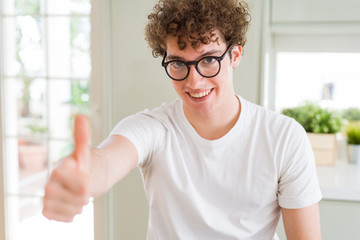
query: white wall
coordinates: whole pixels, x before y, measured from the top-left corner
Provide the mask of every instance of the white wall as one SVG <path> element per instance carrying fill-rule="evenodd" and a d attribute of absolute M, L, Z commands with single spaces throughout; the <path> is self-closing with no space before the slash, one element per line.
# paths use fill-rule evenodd
<path fill-rule="evenodd" d="M 172 88 L 171 84 L 160 64 L 162 59 L 154 59 L 144 39 L 144 29 L 146 22 L 147 16 L 155 2 L 154 0 L 130 1 L 124 1 L 112 0 L 112 15 L 113 81 L 113 125 L 126 116 L 133 114 L 146 108 L 152 108 L 159 105 L 163 102 L 171 102 L 176 96 Z M 148 213 L 148 209 L 141 178 L 139 171 L 137 169 L 115 186 L 114 191 L 114 223 L 114 239 L 145 239 L 147 226 Z"/>

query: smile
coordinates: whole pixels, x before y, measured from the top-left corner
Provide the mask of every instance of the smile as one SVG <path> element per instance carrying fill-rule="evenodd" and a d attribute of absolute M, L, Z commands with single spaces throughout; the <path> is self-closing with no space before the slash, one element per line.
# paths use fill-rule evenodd
<path fill-rule="evenodd" d="M 190 92 L 188 93 L 191 97 L 196 98 L 201 98 L 206 96 L 209 95 L 212 90 L 212 89 L 199 93 L 190 93 Z"/>

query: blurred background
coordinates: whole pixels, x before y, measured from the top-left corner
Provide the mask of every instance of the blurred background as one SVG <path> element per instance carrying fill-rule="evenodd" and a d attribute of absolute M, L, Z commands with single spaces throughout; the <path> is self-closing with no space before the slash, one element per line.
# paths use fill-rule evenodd
<path fill-rule="evenodd" d="M 72 121 L 75 114 L 82 113 L 90 116 L 93 132 L 92 145 L 96 146 L 104 139 L 119 120 L 146 108 L 152 108 L 175 99 L 176 94 L 161 65 L 161 59 L 154 59 L 144 39 L 144 29 L 148 15 L 156 1 L 82 0 L 0 0 L 0 135 L 0 239 L 8 240 L 43 239 L 87 239 L 91 240 L 110 239 L 145 239 L 147 224 L 147 204 L 139 171 L 134 171 L 104 196 L 93 200 L 71 224 L 65 224 L 46 220 L 41 214 L 44 186 L 49 175 L 60 159 L 72 151 Z M 335 141 L 329 149 L 321 148 L 319 153 L 327 156 L 324 161 L 317 162 L 317 169 L 324 198 L 320 204 L 323 239 L 360 239 L 360 230 L 357 225 L 360 221 L 360 166 L 350 159 L 347 151 L 348 139 L 345 129 L 348 123 L 360 120 L 360 67 L 360 2 L 356 0 L 345 0 L 341 2 L 333 0 L 248 0 L 252 19 L 241 64 L 235 71 L 234 84 L 236 93 L 253 102 L 278 112 L 296 108 L 310 102 L 321 109 L 331 112 L 312 115 L 311 119 L 321 119 L 313 129 L 327 129 L 335 123 L 329 116 L 336 116 L 342 121 L 335 133 Z M 281 221 L 278 228 L 280 239 L 285 239 Z"/>

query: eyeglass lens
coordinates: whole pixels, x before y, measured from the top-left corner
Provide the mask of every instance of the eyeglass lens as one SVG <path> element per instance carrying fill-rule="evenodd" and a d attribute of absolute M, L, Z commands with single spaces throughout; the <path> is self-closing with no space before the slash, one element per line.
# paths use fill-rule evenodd
<path fill-rule="evenodd" d="M 207 57 L 202 59 L 197 63 L 196 68 L 198 72 L 202 75 L 206 77 L 211 77 L 217 74 L 220 68 L 220 63 L 219 61 L 215 59 L 210 57 Z M 166 69 L 168 73 L 172 78 L 177 79 L 182 79 L 186 77 L 188 75 L 189 67 L 186 66 L 184 62 L 179 60 L 180 61 L 175 61 L 171 62 L 168 64 Z"/>

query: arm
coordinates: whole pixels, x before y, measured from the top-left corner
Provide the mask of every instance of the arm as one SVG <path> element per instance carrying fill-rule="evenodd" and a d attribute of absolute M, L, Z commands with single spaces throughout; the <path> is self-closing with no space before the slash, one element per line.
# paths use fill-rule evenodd
<path fill-rule="evenodd" d="M 315 204 L 308 207 L 297 209 L 289 209 L 283 208 L 281 209 L 283 218 L 284 225 L 286 236 L 288 240 L 320 240 L 321 238 L 320 218 L 318 204 Z"/>
<path fill-rule="evenodd" d="M 90 174 L 91 180 L 91 196 L 96 197 L 103 194 L 109 190 L 115 183 L 119 181 L 124 177 L 132 170 L 137 166 L 138 158 L 137 151 L 134 145 L 126 138 L 122 136 L 118 135 L 112 135 L 106 139 L 96 148 L 91 150 Z"/>
<path fill-rule="evenodd" d="M 124 137 L 120 136 L 112 136 L 106 139 L 100 146 L 95 149 L 91 149 L 88 145 L 90 137 L 89 124 L 87 118 L 80 116 L 75 119 L 74 136 L 75 147 L 73 153 L 64 159 L 60 165 L 53 171 L 45 188 L 45 194 L 43 200 L 43 215 L 49 219 L 66 222 L 71 222 L 76 214 L 81 213 L 83 206 L 87 204 L 91 196 L 98 196 L 109 190 L 116 182 L 120 180 L 132 170 L 137 164 L 137 152 L 134 145 Z"/>

